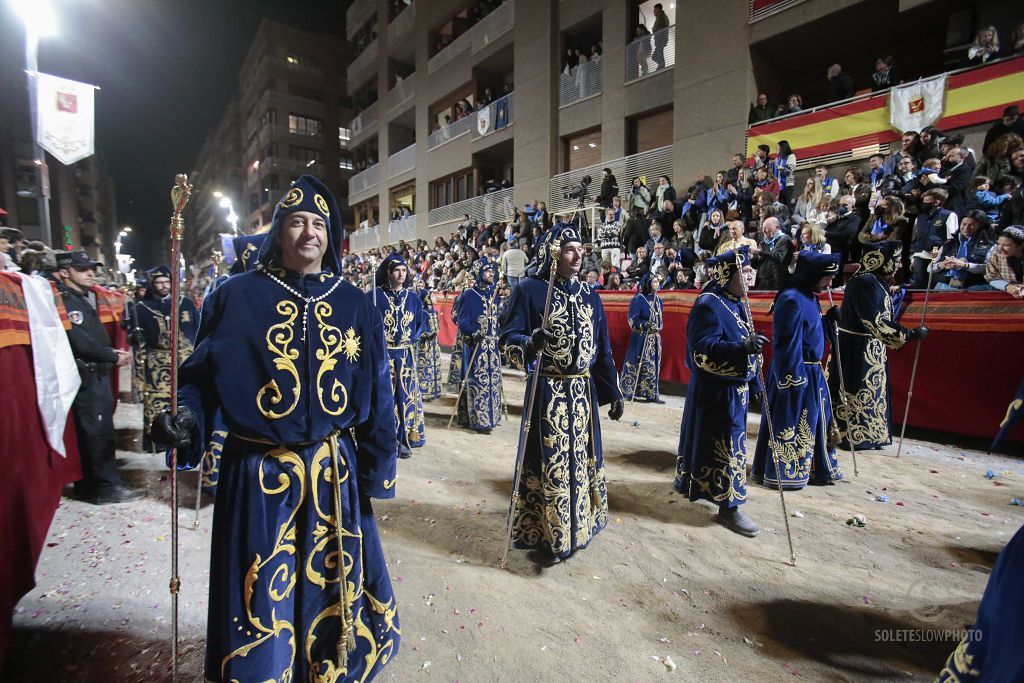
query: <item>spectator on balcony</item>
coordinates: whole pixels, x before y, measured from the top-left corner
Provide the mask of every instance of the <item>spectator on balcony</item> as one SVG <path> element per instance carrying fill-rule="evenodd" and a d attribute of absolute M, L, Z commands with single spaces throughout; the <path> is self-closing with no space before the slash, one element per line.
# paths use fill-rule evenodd
<path fill-rule="evenodd" d="M 1003 134 L 984 147 L 983 157 L 975 168 L 975 174 L 984 175 L 996 179 L 1011 175 L 1011 157 L 1013 152 L 1024 147 L 1024 141 L 1021 136 L 1014 132 L 1008 132 Z"/>
<path fill-rule="evenodd" d="M 965 58 L 962 63 L 965 66 L 980 65 L 999 58 L 1001 55 L 998 34 L 994 26 L 989 26 L 981 29 L 977 33 L 973 43 L 969 46 Z"/>
<path fill-rule="evenodd" d="M 770 148 L 767 144 L 761 144 L 757 146 L 754 155 L 754 171 L 756 175 L 757 169 L 764 167 L 769 167 L 771 163 Z"/>
<path fill-rule="evenodd" d="M 648 259 L 648 270 L 654 274 L 662 270 L 667 271 L 672 260 L 667 254 L 666 243 L 658 243 L 654 245 Z"/>
<path fill-rule="evenodd" d="M 598 246 L 598 251 L 594 251 L 594 244 L 586 243 L 583 248 L 583 255 L 581 261 L 581 270 L 584 272 L 590 268 L 599 269 L 604 260 L 611 260 L 609 259 L 603 259 L 600 250 L 600 242 Z M 599 228 L 604 224 L 599 224 L 598 227 Z"/>
<path fill-rule="evenodd" d="M 679 252 L 683 250 L 693 250 L 695 246 L 695 239 L 693 231 L 689 230 L 685 221 L 678 219 L 672 223 L 672 234 L 670 240 L 670 246 Z"/>
<path fill-rule="evenodd" d="M 1024 149 L 1016 149 L 1010 155 L 1010 170 L 1008 176 L 1016 179 L 1020 185 L 1024 185 Z"/>
<path fill-rule="evenodd" d="M 631 188 L 626 197 L 626 211 L 629 215 L 633 215 L 638 208 L 646 215 L 651 203 L 651 192 L 644 183 L 640 176 L 632 178 Z"/>
<path fill-rule="evenodd" d="M 745 245 L 749 246 L 752 250 L 758 247 L 756 240 L 745 236 L 743 223 L 736 221 L 730 221 L 726 226 L 721 236 L 712 250 L 704 250 L 702 260 L 706 260 L 714 256 L 718 256 L 726 252 L 731 251 Z"/>
<path fill-rule="evenodd" d="M 743 154 L 736 153 L 732 157 L 732 167 L 726 171 L 726 183 L 737 184 L 741 172 L 746 166 L 746 160 Z"/>
<path fill-rule="evenodd" d="M 757 289 L 774 291 L 782 288 L 788 279 L 789 273 L 788 269 L 793 257 L 794 246 L 791 238 L 783 232 L 780 222 L 774 217 L 769 217 L 762 224 L 760 238 L 754 246 L 750 247 L 751 261 L 757 272 Z"/>
<path fill-rule="evenodd" d="M 1013 176 L 1006 179 L 1009 184 L 1008 191 L 1012 198 L 1003 204 L 1001 208 L 999 220 L 999 227 L 1004 228 L 1013 225 L 1020 225 L 1024 224 L 1024 185 L 1018 181 Z M 1024 159 L 1024 150 L 1020 153 Z"/>
<path fill-rule="evenodd" d="M 631 288 L 623 283 L 621 272 L 613 272 L 615 271 L 609 273 L 603 280 L 603 288 L 608 291 L 630 290 Z"/>
<path fill-rule="evenodd" d="M 637 249 L 635 256 L 630 264 L 626 269 L 626 274 L 630 279 L 637 280 L 647 273 L 649 269 L 649 262 L 648 258 L 649 252 L 647 248 L 642 246 Z"/>
<path fill-rule="evenodd" d="M 805 182 L 805 188 L 797 200 L 792 215 L 792 223 L 794 226 L 799 225 L 808 220 L 808 215 L 815 211 L 821 200 L 824 195 L 822 188 L 820 179 L 816 176 L 810 176 Z"/>
<path fill-rule="evenodd" d="M 788 268 L 788 272 L 792 275 L 795 271 L 797 262 L 802 253 L 811 252 L 826 254 L 831 254 L 831 247 L 827 242 L 824 230 L 821 225 L 804 222 L 798 229 L 799 235 L 798 248 L 794 251 L 793 259 Z"/>
<path fill-rule="evenodd" d="M 682 267 L 673 271 L 671 276 L 670 283 L 667 285 L 666 290 L 679 291 L 695 289 L 694 272 L 691 268 Z"/>
<path fill-rule="evenodd" d="M 565 74 L 570 74 L 579 64 L 576 52 L 572 47 L 567 47 L 566 52 L 566 61 L 562 73 Z"/>
<path fill-rule="evenodd" d="M 644 246 L 650 237 L 648 230 L 648 223 L 643 210 L 636 208 L 627 219 L 624 225 L 623 230 L 622 242 L 625 246 L 627 252 L 630 256 L 634 256 L 638 248 Z"/>
<path fill-rule="evenodd" d="M 886 175 L 884 167 L 885 161 L 885 156 L 880 153 L 875 153 L 870 156 L 868 160 L 869 172 L 867 182 L 871 191 L 872 195 L 878 194 L 882 182 Z"/>
<path fill-rule="evenodd" d="M 838 204 L 838 200 L 831 198 L 828 194 L 824 194 L 814 208 L 810 209 L 804 219 L 808 222 L 815 224 L 826 225 L 829 221 L 831 216 L 834 215 L 834 211 Z"/>
<path fill-rule="evenodd" d="M 620 265 L 622 244 L 621 246 L 622 225 L 620 221 L 616 220 L 616 210 L 610 207 L 605 212 L 604 220 L 597 228 L 597 245 L 600 250 L 600 259 L 610 261 L 616 268 Z"/>
<path fill-rule="evenodd" d="M 593 62 L 596 61 L 600 61 L 602 54 L 602 50 L 598 44 L 592 45 L 590 50 L 589 61 Z"/>
<path fill-rule="evenodd" d="M 911 238 L 911 278 L 905 285 L 909 288 L 924 288 L 928 278 L 927 267 L 933 255 L 946 241 L 954 235 L 959 227 L 959 221 L 956 215 L 944 207 L 948 194 L 943 188 L 935 188 L 925 191 L 921 197 L 920 212 L 915 221 Z"/>
<path fill-rule="evenodd" d="M 725 220 L 725 213 L 720 209 L 715 209 L 710 212 L 708 219 L 697 230 L 694 236 L 696 254 L 700 260 L 705 260 L 718 254 L 718 247 L 726 238 L 729 228 Z"/>
<path fill-rule="evenodd" d="M 998 238 L 996 248 L 990 250 L 986 264 L 985 275 L 986 284 L 972 286 L 968 288 L 973 291 L 988 291 L 992 290 L 1003 291 L 1017 298 L 1024 298 L 1024 271 L 1024 226 L 1012 225 L 1002 230 Z"/>
<path fill-rule="evenodd" d="M 853 250 L 854 244 L 863 220 L 855 210 L 857 201 L 853 195 L 845 194 L 839 198 L 837 207 L 826 225 L 826 238 L 831 247 L 831 252 L 843 255 L 842 264 L 855 260 Z"/>
<path fill-rule="evenodd" d="M 780 140 L 778 144 L 776 157 L 772 166 L 773 174 L 779 182 L 779 200 L 788 208 L 792 206 L 792 198 L 794 182 L 794 176 L 797 159 L 787 140 Z"/>
<path fill-rule="evenodd" d="M 753 175 L 749 168 L 745 167 L 739 169 L 737 182 L 733 183 L 727 182 L 727 189 L 732 197 L 730 204 L 734 206 L 739 218 L 746 226 L 752 219 L 752 213 L 755 185 Z"/>
<path fill-rule="evenodd" d="M 777 201 L 777 195 L 767 191 L 758 192 L 758 207 L 757 222 L 754 227 L 756 228 L 763 223 L 766 218 L 773 217 L 777 218 L 780 223 L 782 230 L 788 233 L 791 225 L 791 215 L 789 209 L 783 204 Z"/>
<path fill-rule="evenodd" d="M 656 201 L 655 206 L 659 208 L 663 206 L 663 202 L 667 199 L 674 203 L 677 199 L 676 190 L 672 185 L 669 176 L 663 175 L 658 178 L 658 186 L 655 193 L 656 197 Z"/>
<path fill-rule="evenodd" d="M 962 148 L 954 147 L 949 151 L 944 160 L 949 169 L 943 173 L 944 187 L 948 195 L 944 206 L 950 211 L 958 215 L 962 215 L 971 176 L 971 168 L 965 163 Z"/>
<path fill-rule="evenodd" d="M 852 195 L 855 199 L 855 206 L 851 207 L 859 216 L 862 222 L 866 220 L 870 212 L 869 207 L 871 196 L 871 188 L 868 184 L 864 182 L 864 175 L 862 170 L 858 167 L 849 167 L 844 175 L 844 183 L 841 189 L 842 195 Z"/>
<path fill-rule="evenodd" d="M 716 209 L 720 210 L 724 214 L 732 200 L 731 196 L 725 186 L 726 178 L 726 173 L 720 170 L 716 175 L 710 188 L 706 190 L 705 197 L 706 210 L 709 214 Z"/>
<path fill-rule="evenodd" d="M 798 94 L 791 94 L 787 99 L 786 104 L 779 104 L 775 116 L 781 116 L 796 113 L 803 111 L 802 102 L 802 97 Z"/>
<path fill-rule="evenodd" d="M 533 220 L 535 224 L 541 227 L 542 233 L 552 228 L 552 224 L 551 219 L 546 207 L 546 203 L 542 201 L 538 201 L 536 204 L 536 208 Z"/>
<path fill-rule="evenodd" d="M 875 62 L 875 70 L 871 77 L 872 81 L 872 92 L 878 92 L 900 84 L 903 82 L 895 65 L 891 55 L 885 55 L 877 58 Z"/>
<path fill-rule="evenodd" d="M 959 229 L 950 239 L 945 242 L 935 259 L 928 264 L 928 270 L 931 271 L 935 290 L 960 291 L 985 283 L 984 275 L 989 253 L 995 242 L 995 237 L 992 232 L 991 223 L 986 215 L 981 210 L 972 210 L 961 219 Z"/>
<path fill-rule="evenodd" d="M 974 150 L 964 144 L 964 136 L 959 133 L 945 136 L 941 140 L 939 145 L 940 153 L 944 161 L 943 168 L 948 170 L 953 165 L 948 160 L 949 153 L 956 147 L 960 148 L 963 159 L 963 163 L 969 168 L 972 176 L 974 175 L 977 164 L 977 160 L 974 153 Z"/>
<path fill-rule="evenodd" d="M 652 55 L 651 34 L 644 23 L 639 23 L 635 29 L 633 41 L 637 55 L 638 70 L 637 77 L 641 77 L 647 75 L 649 68 L 648 61 Z"/>
<path fill-rule="evenodd" d="M 1016 26 L 1011 34 L 1008 49 L 1009 54 L 1016 55 L 1024 52 L 1024 21 Z"/>
<path fill-rule="evenodd" d="M 661 210 L 654 213 L 652 217 L 652 225 L 656 224 L 659 228 L 659 234 L 663 235 L 671 233 L 673 221 L 681 217 L 681 213 L 676 206 L 671 200 L 666 199 L 662 203 Z"/>
<path fill-rule="evenodd" d="M 603 208 L 607 208 L 611 206 L 612 200 L 619 192 L 617 181 L 611 169 L 607 167 L 603 169 L 603 176 L 597 200 L 598 204 Z"/>
<path fill-rule="evenodd" d="M 902 243 L 906 235 L 909 224 L 905 216 L 903 202 L 897 197 L 890 194 L 879 199 L 873 209 L 873 216 L 865 222 L 858 234 L 858 241 L 863 245 L 867 245 L 888 240 L 897 241 Z"/>
<path fill-rule="evenodd" d="M 917 153 L 920 148 L 920 139 L 917 131 L 905 131 L 901 138 L 900 145 L 900 149 L 890 155 L 886 160 L 885 164 L 886 172 L 891 174 L 896 172 L 899 160 L 905 157 L 910 157 L 916 161 Z"/>
<path fill-rule="evenodd" d="M 752 102 L 748 116 L 748 124 L 753 125 L 770 119 L 774 117 L 776 113 L 768 106 L 768 97 L 766 93 L 759 93 L 754 104 Z"/>
<path fill-rule="evenodd" d="M 916 159 L 920 167 L 929 159 L 942 157 L 938 147 L 940 139 L 942 135 L 938 128 L 934 126 L 929 126 L 920 131 L 919 138 L 920 145 L 916 154 Z"/>
<path fill-rule="evenodd" d="M 854 88 L 852 80 L 849 75 L 842 72 L 842 67 L 837 63 L 832 65 L 827 69 L 826 76 L 829 82 L 828 87 L 829 101 L 833 102 L 848 99 L 854 95 Z"/>
<path fill-rule="evenodd" d="M 587 54 L 582 48 L 577 47 L 575 50 L 575 54 L 577 66 L 581 66 L 585 64 L 589 61 Z"/>
<path fill-rule="evenodd" d="M 966 212 L 975 209 L 983 211 L 992 223 L 998 223 L 1002 205 L 1011 199 L 1013 186 L 1000 185 L 1000 188 L 1007 191 L 997 193 L 992 190 L 992 180 L 986 176 L 979 175 L 970 180 L 970 190 L 964 204 Z M 1011 181 L 1007 178 L 1003 180 Z"/>
<path fill-rule="evenodd" d="M 656 70 L 660 70 L 666 66 L 665 56 L 664 52 L 668 42 L 669 37 L 667 29 L 669 28 L 669 20 L 667 15 L 664 11 L 661 3 L 655 3 L 653 10 L 655 19 L 652 28 L 654 47 L 652 58 L 656 66 Z"/>
<path fill-rule="evenodd" d="M 655 245 L 658 244 L 666 245 L 667 241 L 664 237 L 664 232 L 662 226 L 656 221 L 652 221 L 649 227 L 649 232 L 650 236 L 645 245 L 647 255 L 648 254 L 652 253 Z M 667 226 L 671 227 L 671 222 L 669 222 Z"/>

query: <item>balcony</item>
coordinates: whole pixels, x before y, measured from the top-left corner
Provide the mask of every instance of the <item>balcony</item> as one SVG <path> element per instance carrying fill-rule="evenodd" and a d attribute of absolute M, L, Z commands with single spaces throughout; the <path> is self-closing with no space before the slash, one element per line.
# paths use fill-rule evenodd
<path fill-rule="evenodd" d="M 356 140 L 366 129 L 376 123 L 378 119 L 378 102 L 375 102 L 353 119 L 350 124 L 351 136 L 350 147 L 352 141 Z"/>
<path fill-rule="evenodd" d="M 408 242 L 416 240 L 416 216 L 412 215 L 407 217 L 389 222 L 387 231 L 388 243 L 395 243 L 403 240 Z"/>
<path fill-rule="evenodd" d="M 413 98 L 416 92 L 416 75 L 414 73 L 400 81 L 389 91 L 388 96 L 389 113 L 401 106 Z"/>
<path fill-rule="evenodd" d="M 292 113 L 323 118 L 324 112 L 324 106 L 322 102 L 311 99 L 288 94 L 272 90 L 266 90 L 260 96 L 249 117 L 247 130 L 252 130 L 257 124 L 259 117 L 270 108 L 279 109 L 278 116 L 287 116 L 287 113 Z"/>
<path fill-rule="evenodd" d="M 905 84 L 889 90 L 862 95 L 761 122 L 747 127 L 747 152 L 750 157 L 760 144 L 766 144 L 774 150 L 779 140 L 788 140 L 798 160 L 797 169 L 811 168 L 819 163 L 833 163 L 866 158 L 875 153 L 885 153 L 900 137 L 899 129 L 920 129 L 915 121 L 897 122 L 891 121 L 890 114 L 894 109 L 890 102 L 894 93 L 903 93 L 908 98 L 921 91 L 920 81 Z M 944 78 L 943 116 L 932 124 L 947 133 L 963 128 L 991 123 L 993 116 L 1007 106 L 1018 103 L 1024 78 L 1024 56 L 1016 56 L 979 66 L 951 71 L 921 80 Z M 894 108 L 897 113 L 907 109 L 905 104 Z"/>
<path fill-rule="evenodd" d="M 750 17 L 749 22 L 753 23 L 801 3 L 806 0 L 750 0 Z"/>
<path fill-rule="evenodd" d="M 350 250 L 355 253 L 366 251 L 380 246 L 379 226 L 360 228 L 349 235 Z"/>
<path fill-rule="evenodd" d="M 625 55 L 625 82 L 630 82 L 672 67 L 675 62 L 675 26 L 673 25 L 647 36 L 634 40 L 626 46 Z"/>
<path fill-rule="evenodd" d="M 589 174 L 594 181 L 587 190 L 592 201 L 587 202 L 588 206 L 593 203 L 593 197 L 598 191 L 603 173 L 603 168 L 610 168 L 618 181 L 621 196 L 629 191 L 632 178 L 638 176 L 645 177 L 649 188 L 653 194 L 658 175 L 671 175 L 673 167 L 672 146 L 667 146 L 601 163 L 552 176 L 549 182 L 548 210 L 552 214 L 575 210 L 579 204 L 577 199 L 565 199 L 564 194 L 578 187 L 581 178 Z"/>
<path fill-rule="evenodd" d="M 346 74 L 347 83 L 352 84 L 362 83 L 371 75 L 376 68 L 378 63 L 379 41 L 375 39 L 349 64 Z"/>
<path fill-rule="evenodd" d="M 414 1 L 411 5 L 403 9 L 389 24 L 386 31 L 387 35 L 388 45 L 393 46 L 402 41 L 415 25 L 416 15 L 416 4 Z"/>
<path fill-rule="evenodd" d="M 305 161 L 275 157 L 266 157 L 255 168 L 251 163 L 248 167 L 247 180 L 251 183 L 273 171 L 289 174 L 294 177 L 304 174 L 321 175 L 323 170 L 322 163 L 315 161 Z"/>
<path fill-rule="evenodd" d="M 346 12 L 346 36 L 347 40 L 352 41 L 354 37 L 365 25 L 367 19 L 373 14 L 376 9 L 378 4 L 377 0 L 354 0 Z"/>
<path fill-rule="evenodd" d="M 350 177 L 349 182 L 349 196 L 352 197 L 366 191 L 379 184 L 380 176 L 380 166 L 379 163 L 370 166 L 365 170 Z"/>
<path fill-rule="evenodd" d="M 506 188 L 501 190 L 433 209 L 428 212 L 428 225 L 432 227 L 456 222 L 462 219 L 464 214 L 469 214 L 470 218 L 487 223 L 508 221 L 512 219 L 514 206 L 513 201 L 514 188 Z"/>
<path fill-rule="evenodd" d="M 427 143 L 428 150 L 431 150 L 439 146 L 469 133 L 473 130 L 476 125 L 477 119 L 476 113 L 472 113 L 448 125 L 442 127 L 429 135 Z"/>
<path fill-rule="evenodd" d="M 560 82 L 559 105 L 561 107 L 601 94 L 602 90 L 601 65 L 601 60 L 594 60 L 573 68 L 569 73 L 560 73 Z"/>
<path fill-rule="evenodd" d="M 484 17 L 471 28 L 459 36 L 450 44 L 430 58 L 428 62 L 428 73 L 432 74 L 445 65 L 466 49 L 472 48 L 472 52 L 476 53 L 488 46 L 513 27 L 515 6 L 514 0 L 506 0 L 503 4 Z"/>
<path fill-rule="evenodd" d="M 476 124 L 472 131 L 473 139 L 482 138 L 510 126 L 514 120 L 514 91 L 493 102 L 475 113 L 468 118 L 475 118 Z"/>
<path fill-rule="evenodd" d="M 413 170 L 415 167 L 416 145 L 415 143 L 389 156 L 387 165 L 388 171 L 388 179 L 393 178 L 403 173 Z"/>
<path fill-rule="evenodd" d="M 302 63 L 300 60 L 293 58 L 286 58 L 275 55 L 267 54 L 261 60 L 261 67 L 272 67 L 284 69 L 294 73 L 301 73 L 311 75 L 322 75 L 323 71 L 320 67 Z"/>

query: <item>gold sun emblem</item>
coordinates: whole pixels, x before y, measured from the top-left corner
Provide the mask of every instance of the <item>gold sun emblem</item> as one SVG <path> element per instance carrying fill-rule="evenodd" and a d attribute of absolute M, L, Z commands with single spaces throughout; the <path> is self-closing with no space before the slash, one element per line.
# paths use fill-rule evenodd
<path fill-rule="evenodd" d="M 346 357 L 350 362 L 356 360 L 360 351 L 360 346 L 361 342 L 354 329 L 355 328 L 349 328 L 346 332 L 342 341 L 343 351 Z"/>

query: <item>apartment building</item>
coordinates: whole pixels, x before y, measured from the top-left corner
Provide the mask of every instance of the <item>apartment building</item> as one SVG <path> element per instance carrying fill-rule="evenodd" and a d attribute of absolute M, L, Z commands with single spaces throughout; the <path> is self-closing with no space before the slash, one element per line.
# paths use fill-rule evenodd
<path fill-rule="evenodd" d="M 892 54 L 907 81 L 956 69 L 977 28 L 994 23 L 1009 30 L 1021 20 L 1012 3 L 998 0 L 766 0 L 662 2 L 658 20 L 653 2 L 630 0 L 354 0 L 347 13 L 347 36 L 356 51 L 346 75 L 354 107 L 349 145 L 358 172 L 350 179 L 348 199 L 359 227 L 350 244 L 355 251 L 403 239 L 447 236 L 465 213 L 482 220 L 503 220 L 524 203 L 543 199 L 553 211 L 572 211 L 578 201 L 565 198 L 587 174 L 595 179 L 589 195 L 597 191 L 602 167 L 612 167 L 623 191 L 637 174 L 653 185 L 658 175 L 669 174 L 679 190 L 688 187 L 696 176 L 727 167 L 733 154 L 747 150 L 749 108 L 758 91 L 768 92 L 774 106 L 796 92 L 806 108 L 819 113 L 831 107 L 826 69 L 839 62 L 853 78 L 859 98 L 869 98 L 876 58 Z M 843 163 L 888 149 L 899 133 L 888 130 L 845 153 L 827 157 L 828 163 Z M 965 128 L 969 143 L 983 127 L 979 113 Z M 404 207 L 412 217 L 391 220 Z M 843 135 L 818 128 L 817 137 Z M 589 57 L 578 64 L 577 48 Z M 638 35 L 640 23 L 653 34 Z M 462 117 L 465 102 L 475 111 Z M 596 44 L 601 57 L 589 59 Z"/>

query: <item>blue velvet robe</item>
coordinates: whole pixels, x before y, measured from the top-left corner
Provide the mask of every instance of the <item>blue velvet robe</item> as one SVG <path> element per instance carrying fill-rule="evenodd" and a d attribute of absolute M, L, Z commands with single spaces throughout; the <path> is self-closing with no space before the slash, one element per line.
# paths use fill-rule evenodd
<path fill-rule="evenodd" d="M 660 369 L 662 349 L 661 331 L 663 327 L 663 302 L 657 295 L 647 295 L 639 293 L 632 298 L 628 311 L 628 321 L 632 331 L 623 366 L 620 385 L 624 398 L 630 400 L 637 398 L 653 401 L 660 397 Z M 646 332 L 638 331 L 639 327 L 646 324 L 650 326 L 650 330 Z"/>
<path fill-rule="evenodd" d="M 497 307 L 494 301 L 494 286 L 474 287 L 467 290 L 460 306 L 457 320 L 459 333 L 465 341 L 462 346 L 462 365 L 464 369 L 465 385 L 458 403 L 458 420 L 460 425 L 478 431 L 488 431 L 499 425 L 502 417 L 502 390 L 501 357 L 498 345 L 498 334 Z M 484 340 L 478 344 L 470 338 L 481 329 L 485 335 Z"/>
<path fill-rule="evenodd" d="M 835 407 L 836 425 L 844 442 L 850 440 L 856 450 L 878 448 L 892 443 L 892 408 L 887 349 L 901 349 L 908 340 L 907 329 L 895 322 L 891 298 L 887 289 L 872 273 L 860 273 L 847 282 L 840 314 L 838 349 L 843 365 L 842 372 L 845 402 L 837 398 Z M 830 359 L 829 384 L 832 396 L 841 397 L 837 354 L 833 352 Z"/>
<path fill-rule="evenodd" d="M 531 415 L 524 414 L 520 437 L 525 439 L 521 483 L 513 502 L 513 545 L 519 549 L 544 549 L 561 559 L 584 547 L 607 523 L 608 509 L 598 406 L 621 400 L 603 306 L 598 293 L 575 278 L 555 283 L 548 328 L 558 337 L 552 347 L 542 355 L 539 375 L 531 374 L 526 391 L 535 380 L 539 383 Z M 521 280 L 511 294 L 508 318 L 502 328 L 502 343 L 516 347 L 529 363 L 538 361 L 524 353 L 531 332 L 541 324 L 547 283 L 537 277 Z"/>
<path fill-rule="evenodd" d="M 423 333 L 427 327 L 427 317 L 420 299 L 407 287 L 396 291 L 386 288 L 377 288 L 375 294 L 371 294 L 383 319 L 385 336 L 391 369 L 391 383 L 393 391 L 399 448 L 406 449 L 422 447 L 426 443 L 423 404 L 416 366 L 416 348 Z"/>
<path fill-rule="evenodd" d="M 142 392 L 144 415 L 143 451 L 153 452 L 157 450 L 149 438 L 149 427 L 156 415 L 170 407 L 171 341 L 171 297 L 161 299 L 147 298 L 137 303 L 134 309 L 139 327 L 145 335 L 145 346 L 137 352 L 141 366 Z M 200 316 L 194 303 L 189 297 L 182 297 L 179 312 L 179 363 L 185 361 L 192 352 L 198 330 Z"/>
<path fill-rule="evenodd" d="M 772 419 L 771 428 L 781 469 L 781 480 L 784 488 L 801 489 L 808 483 L 823 484 L 842 478 L 834 447 L 830 447 L 828 436 L 832 427 L 832 408 L 821 360 L 824 353 L 825 338 L 819 302 L 813 293 L 795 288 L 781 290 L 775 301 L 773 321 L 773 357 L 766 381 L 766 396 Z M 775 486 L 779 480 L 769 442 L 767 411 L 763 411 L 751 475 L 766 485 Z"/>
<path fill-rule="evenodd" d="M 747 354 L 743 344 L 752 331 L 741 303 L 721 287 L 711 283 L 696 299 L 687 323 L 686 364 L 691 373 L 682 417 L 674 488 L 692 501 L 707 500 L 720 506 L 735 507 L 746 501 L 746 429 L 750 387 L 757 387 L 755 356 Z"/>
<path fill-rule="evenodd" d="M 463 377 L 462 373 L 463 363 L 463 357 L 462 350 L 464 343 L 461 333 L 459 333 L 456 326 L 456 334 L 454 339 L 450 358 L 448 375 L 445 386 L 445 392 L 457 395 L 461 386 Z M 453 322 L 457 325 L 458 319 L 458 313 L 463 297 L 467 294 L 465 289 L 458 296 L 453 304 L 451 313 Z"/>
<path fill-rule="evenodd" d="M 1024 528 L 1020 528 L 1000 554 L 993 568 L 980 604 L 975 623 L 951 654 L 937 678 L 937 683 L 976 683 L 1024 681 L 1024 601 L 1024 583 L 1020 580 L 1024 573 Z"/>
<path fill-rule="evenodd" d="M 383 322 L 367 295 L 329 273 L 305 276 L 275 271 L 304 297 L 328 296 L 307 306 L 259 270 L 232 277 L 213 292 L 205 305 L 196 351 L 181 367 L 179 401 L 199 417 L 190 447 L 178 449 L 182 467 L 196 467 L 208 447 L 218 411 L 228 433 L 222 449 L 212 539 L 206 677 L 215 681 L 293 680 L 371 680 L 397 652 L 400 636 L 395 601 L 369 499 L 394 497 L 397 449 L 395 419 Z M 355 648 L 338 658 L 342 616 L 354 628 Z M 339 536 L 345 555 L 339 571 Z M 347 675 L 336 678 L 340 665 L 347 667 Z"/>
<path fill-rule="evenodd" d="M 440 360 L 440 350 L 437 337 L 438 331 L 438 315 L 435 308 L 423 306 L 426 317 L 426 326 L 423 334 L 417 346 L 417 363 L 418 377 L 423 401 L 429 401 L 440 398 L 442 391 Z"/>

